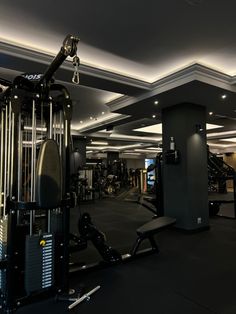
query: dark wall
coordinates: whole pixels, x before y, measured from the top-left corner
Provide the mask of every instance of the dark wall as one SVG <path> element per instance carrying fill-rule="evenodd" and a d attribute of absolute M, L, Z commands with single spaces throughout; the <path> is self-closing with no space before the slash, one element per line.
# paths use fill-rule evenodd
<path fill-rule="evenodd" d="M 191 230 L 203 227 L 208 226 L 208 187 L 207 164 L 207 157 L 206 134 L 205 128 L 206 122 L 206 111 L 204 107 L 190 104 L 181 104 L 163 110 L 162 114 L 163 132 L 163 154 L 170 148 L 170 137 L 174 137 L 176 146 L 180 153 L 180 164 L 166 164 L 164 161 L 163 172 L 164 204 L 164 211 L 165 215 L 177 218 L 177 226 L 187 230 Z M 196 125 L 200 125 L 204 128 L 203 132 L 196 132 Z"/>

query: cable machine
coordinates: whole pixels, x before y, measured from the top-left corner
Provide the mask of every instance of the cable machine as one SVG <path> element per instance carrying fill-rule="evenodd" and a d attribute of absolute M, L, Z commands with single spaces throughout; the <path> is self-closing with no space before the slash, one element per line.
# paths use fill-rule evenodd
<path fill-rule="evenodd" d="M 1 305 L 3 313 L 11 313 L 20 306 L 30 302 L 43 294 L 48 294 L 68 291 L 69 257 L 70 193 L 70 127 L 72 112 L 72 103 L 67 89 L 62 85 L 54 84 L 52 76 L 68 56 L 72 57 L 75 69 L 72 81 L 78 85 L 79 81 L 77 47 L 79 39 L 69 34 L 65 39 L 59 52 L 44 74 L 26 74 L 16 77 L 13 83 L 0 79 L 0 217 L 0 275 Z"/>

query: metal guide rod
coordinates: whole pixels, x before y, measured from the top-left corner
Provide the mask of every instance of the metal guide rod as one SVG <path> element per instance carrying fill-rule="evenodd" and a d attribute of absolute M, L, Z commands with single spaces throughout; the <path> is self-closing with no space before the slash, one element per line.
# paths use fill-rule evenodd
<path fill-rule="evenodd" d="M 60 131 L 59 136 L 59 148 L 60 156 L 62 156 L 62 111 L 60 111 L 59 116 Z"/>
<path fill-rule="evenodd" d="M 4 168 L 4 181 L 3 185 L 4 185 L 3 191 L 4 203 L 3 211 L 3 215 L 6 216 L 6 205 L 7 187 L 7 168 L 8 150 L 8 131 L 7 133 L 8 127 L 8 106 L 6 106 L 5 119 L 5 145 L 4 149 L 5 153 Z"/>
<path fill-rule="evenodd" d="M 17 200 L 19 201 L 21 200 L 22 188 L 22 138 L 21 121 L 21 112 L 19 115 L 18 131 L 19 135 L 18 146 L 18 191 Z"/>
<path fill-rule="evenodd" d="M 35 153 L 34 146 L 36 145 L 35 140 L 35 134 L 36 130 L 35 121 L 35 100 L 33 100 L 32 107 L 32 123 L 31 142 L 31 174 L 30 172 L 31 178 L 31 201 L 32 203 L 35 199 L 34 198 L 34 188 L 35 188 L 34 184 L 35 180 L 34 175 L 35 177 L 35 156 L 34 158 Z M 32 236 L 33 232 L 34 215 L 34 211 L 30 211 L 30 236 Z"/>
<path fill-rule="evenodd" d="M 18 129 L 18 165 L 17 170 L 18 168 L 17 179 L 17 188 L 18 186 L 17 193 L 17 200 L 18 202 L 21 201 L 22 193 L 22 160 L 23 162 L 22 155 L 22 138 L 21 121 L 21 113 L 19 114 Z M 17 211 L 17 222 L 19 225 L 20 221 L 20 213 L 21 212 Z"/>
<path fill-rule="evenodd" d="M 8 119 L 9 123 L 8 128 L 8 145 L 7 150 L 8 154 L 7 159 L 7 187 L 6 196 L 9 196 L 10 192 L 10 168 L 11 154 L 10 156 L 11 150 L 11 130 L 12 126 L 11 124 L 12 120 L 11 119 L 12 115 L 12 111 L 11 102 L 9 105 L 9 110 Z"/>
<path fill-rule="evenodd" d="M 85 294 L 80 298 L 79 298 L 74 302 L 70 305 L 68 307 L 69 310 L 73 308 L 86 299 L 88 300 L 90 299 L 90 295 L 91 295 L 96 292 L 96 291 L 100 289 L 100 286 L 98 286 L 96 287 L 89 292 Z"/>
<path fill-rule="evenodd" d="M 54 114 L 53 117 L 53 139 L 56 140 L 56 129 L 57 123 L 56 118 L 56 114 Z"/>
<path fill-rule="evenodd" d="M 65 120 L 65 125 L 64 123 L 65 127 L 64 133 L 67 134 L 68 132 L 68 120 Z M 65 136 L 65 147 L 68 147 L 69 145 L 69 140 L 68 136 Z"/>
<path fill-rule="evenodd" d="M 52 101 L 50 101 L 49 106 L 49 139 L 52 139 L 53 137 L 53 105 Z M 50 233 L 51 227 L 51 211 L 49 208 L 48 213 L 48 219 L 47 223 L 48 221 L 47 229 L 48 233 Z"/>
<path fill-rule="evenodd" d="M 30 182 L 29 178 L 31 173 L 30 154 L 30 148 L 31 147 L 27 146 L 27 166 L 28 164 L 27 169 L 27 188 L 28 194 L 27 201 L 30 201 L 30 196 L 31 198 L 30 191 Z M 27 136 L 27 141 L 30 141 L 30 134 L 28 131 Z M 29 118 L 28 121 L 32 124 L 31 120 Z"/>
<path fill-rule="evenodd" d="M 26 165 L 27 155 L 27 151 L 26 146 L 23 150 L 24 154 L 24 163 L 23 167 L 24 165 L 23 181 L 24 184 L 23 187 L 24 198 L 23 201 L 26 201 L 26 190 L 27 192 L 26 185 L 26 175 L 27 169 Z M 27 136 L 27 131 L 24 132 L 25 139 Z"/>
<path fill-rule="evenodd" d="M 33 168 L 34 170 L 34 148 L 33 150 L 34 142 L 34 136 L 35 128 L 34 124 L 35 110 L 35 102 L 33 99 L 32 110 L 32 122 L 31 139 L 31 199 L 30 199 L 32 203 L 34 201 L 33 196 L 33 189 L 34 179 L 33 177 L 34 173 Z"/>
<path fill-rule="evenodd" d="M 53 113 L 52 106 L 52 102 L 49 103 L 50 108 L 49 106 L 50 110 L 50 114 L 49 129 L 49 138 L 52 139 L 52 131 L 53 123 L 52 119 Z"/>
<path fill-rule="evenodd" d="M 3 181 L 3 156 L 4 134 L 4 113 L 2 110 L 1 115 L 1 134 L 0 151 L 0 210 L 1 218 L 3 215 L 3 185 L 2 187 Z"/>
<path fill-rule="evenodd" d="M 12 133 L 11 140 L 10 153 L 9 151 L 10 155 L 9 157 L 10 161 L 11 159 L 10 166 L 10 197 L 14 196 L 12 195 L 13 179 L 13 174 L 14 158 L 14 146 L 15 136 L 14 132 L 15 122 L 15 116 L 13 112 L 12 113 Z"/>

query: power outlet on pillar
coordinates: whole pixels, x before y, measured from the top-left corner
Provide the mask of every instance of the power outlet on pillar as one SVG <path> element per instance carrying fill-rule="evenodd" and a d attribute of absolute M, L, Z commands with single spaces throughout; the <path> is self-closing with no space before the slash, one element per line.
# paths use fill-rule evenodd
<path fill-rule="evenodd" d="M 199 217 L 197 219 L 197 224 L 201 224 L 202 223 L 202 219 L 203 218 Z"/>

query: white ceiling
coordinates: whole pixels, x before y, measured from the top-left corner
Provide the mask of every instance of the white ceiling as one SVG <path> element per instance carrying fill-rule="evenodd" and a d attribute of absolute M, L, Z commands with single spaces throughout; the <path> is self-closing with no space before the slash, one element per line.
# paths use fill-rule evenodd
<path fill-rule="evenodd" d="M 76 87 L 69 84 L 72 73 L 72 66 L 68 61 L 55 76 L 67 85 L 71 93 L 74 105 L 73 127 L 88 136 L 103 137 L 96 131 L 112 124 L 116 134 L 142 135 L 132 129 L 153 124 L 161 121 L 161 108 L 186 100 L 207 106 L 207 110 L 215 112 L 208 122 L 224 125 L 223 131 L 233 130 L 236 117 L 236 49 L 235 33 L 236 25 L 235 13 L 236 5 L 235 0 L 152 0 L 142 1 L 126 0 L 112 1 L 72 0 L 67 3 L 60 1 L 0 0 L 0 76 L 10 78 L 20 72 L 44 71 L 45 66 L 58 51 L 65 36 L 69 33 L 79 35 L 81 40 L 78 47 L 78 53 L 81 60 L 81 87 Z M 229 96 L 223 103 L 219 96 L 226 92 Z M 160 101 L 157 107 L 153 106 L 153 102 L 157 97 Z M 152 114 L 157 116 L 154 120 Z"/>

